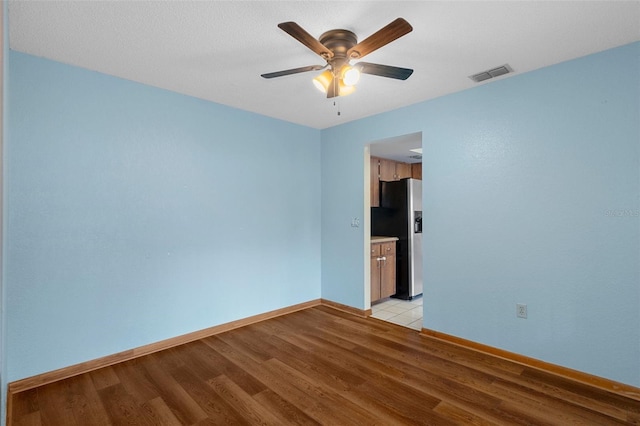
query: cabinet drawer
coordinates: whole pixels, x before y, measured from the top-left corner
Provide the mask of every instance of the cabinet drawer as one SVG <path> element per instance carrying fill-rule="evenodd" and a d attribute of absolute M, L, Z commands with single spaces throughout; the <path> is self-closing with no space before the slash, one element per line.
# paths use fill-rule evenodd
<path fill-rule="evenodd" d="M 374 243 L 371 244 L 371 256 L 376 256 L 395 255 L 396 249 L 396 242 Z"/>
<path fill-rule="evenodd" d="M 385 243 L 380 243 L 380 250 L 379 254 L 383 256 L 388 255 L 395 255 L 396 249 L 396 243 L 394 242 L 389 242 Z"/>

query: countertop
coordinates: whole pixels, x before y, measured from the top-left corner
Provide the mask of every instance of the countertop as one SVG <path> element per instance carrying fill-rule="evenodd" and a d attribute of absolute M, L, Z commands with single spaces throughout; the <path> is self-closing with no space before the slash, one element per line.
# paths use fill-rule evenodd
<path fill-rule="evenodd" d="M 371 243 L 378 243 L 393 242 L 398 240 L 398 237 L 382 236 L 371 236 Z"/>

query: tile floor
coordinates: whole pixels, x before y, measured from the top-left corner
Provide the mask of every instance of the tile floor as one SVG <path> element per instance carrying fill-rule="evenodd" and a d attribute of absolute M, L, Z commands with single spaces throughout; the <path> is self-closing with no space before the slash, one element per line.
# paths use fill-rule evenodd
<path fill-rule="evenodd" d="M 383 300 L 372 305 L 372 317 L 380 319 L 417 330 L 422 329 L 423 303 L 422 296 L 419 296 L 410 301 L 398 299 L 390 298 Z"/>

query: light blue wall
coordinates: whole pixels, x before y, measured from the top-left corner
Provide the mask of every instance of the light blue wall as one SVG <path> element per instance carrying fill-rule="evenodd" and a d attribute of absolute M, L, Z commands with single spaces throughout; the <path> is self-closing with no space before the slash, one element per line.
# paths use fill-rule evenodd
<path fill-rule="evenodd" d="M 364 309 L 362 244 L 366 230 L 348 227 L 352 216 L 363 216 L 363 149 L 368 142 L 420 131 L 423 135 L 423 180 L 425 258 L 424 327 L 637 386 L 640 380 L 640 42 L 608 51 L 486 84 L 466 91 L 325 130 L 322 134 L 322 297 Z M 528 320 L 515 318 L 515 303 L 528 304 Z"/>
<path fill-rule="evenodd" d="M 3 269 L 2 264 L 4 257 L 0 255 L 0 425 L 5 423 L 6 415 L 7 387 L 5 347 L 6 323 L 4 319 L 5 313 L 5 305 Z M 9 51 L 8 44 L 8 2 L 3 2 L 0 6 L 2 9 L 2 45 L 0 46 L 2 58 L 2 97 L 0 100 L 2 103 L 2 124 L 0 127 L 0 132 L 2 132 L 2 139 L 0 145 L 0 163 L 4 161 L 1 154 L 3 149 L 2 145 L 6 139 L 7 133 L 7 112 L 6 107 L 7 103 L 8 71 L 8 60 L 7 55 Z M 0 228 L 0 252 L 2 252 L 4 243 L 4 239 L 3 235 L 5 227 L 4 222 L 4 173 L 0 172 Z M 0 169 L 3 169 L 3 165 L 0 165 Z"/>
<path fill-rule="evenodd" d="M 6 241 L 5 266 L 8 381 L 12 381 L 256 314 L 320 298 L 320 131 L 15 52 L 10 52 L 9 133 L 5 151 Z"/>
<path fill-rule="evenodd" d="M 640 123 L 639 44 L 637 43 L 333 128 L 322 132 L 14 52 L 10 54 L 8 137 L 5 141 L 5 290 L 6 367 L 3 383 L 236 319 L 320 297 L 364 309 L 364 228 L 351 228 L 352 217 L 364 217 L 363 150 L 368 142 L 421 131 L 424 139 L 425 265 L 425 327 L 634 385 L 640 386 L 640 217 Z M 529 319 L 515 319 L 515 303 L 528 303 Z"/>

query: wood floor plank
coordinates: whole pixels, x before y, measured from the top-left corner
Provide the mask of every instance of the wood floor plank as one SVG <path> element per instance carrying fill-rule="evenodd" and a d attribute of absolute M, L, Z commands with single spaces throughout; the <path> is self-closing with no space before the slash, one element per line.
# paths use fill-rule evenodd
<path fill-rule="evenodd" d="M 331 387 L 342 397 L 374 414 L 382 424 L 400 424 L 409 421 L 407 417 L 401 414 L 388 410 L 381 406 L 377 400 L 355 390 L 359 386 L 369 380 L 378 380 L 375 368 L 370 369 L 358 362 L 351 363 L 348 356 L 351 352 L 343 351 L 334 358 L 329 356 L 325 362 L 326 370 L 318 370 L 308 367 L 304 367 L 304 363 L 298 362 L 291 362 L 291 359 L 282 359 L 280 360 L 303 371 L 312 379 Z M 360 378 L 356 380 L 351 379 L 348 384 L 343 381 L 333 373 L 328 375 L 322 371 L 346 371 L 350 371 L 350 374 Z M 325 356 L 333 352 L 328 346 L 323 346 L 314 350 L 310 347 L 312 351 Z M 293 341 L 306 341 L 300 338 L 300 335 L 296 336 L 281 334 L 278 339 Z M 391 376 L 378 376 L 386 378 Z M 388 366 L 382 366 L 385 370 Z M 376 364 L 376 368 L 381 366 Z"/>
<path fill-rule="evenodd" d="M 186 367 L 174 371 L 173 376 L 206 413 L 209 420 L 213 421 L 213 424 L 226 424 L 236 425 L 250 424 L 247 420 L 239 414 L 237 410 L 220 397 L 209 384 L 202 380 Z"/>
<path fill-rule="evenodd" d="M 258 363 L 266 361 L 273 358 L 272 352 L 273 348 L 268 342 L 258 341 L 252 341 L 247 338 L 247 333 L 244 328 L 236 333 L 223 333 L 217 336 L 216 336 L 242 352 Z"/>
<path fill-rule="evenodd" d="M 88 373 L 13 394 L 10 406 L 13 426 L 59 426 L 128 425 L 189 426 L 274 424 L 331 425 L 412 425 L 417 424 L 442 425 L 640 425 L 640 401 L 443 340 L 373 318 L 362 318 L 325 306 L 316 306 L 205 338 Z"/>
<path fill-rule="evenodd" d="M 90 375 L 85 374 L 68 379 L 69 385 L 69 396 L 68 400 L 69 406 L 78 424 L 84 425 L 107 426 L 111 423 L 108 420 L 108 414 L 96 389 Z"/>
<path fill-rule="evenodd" d="M 144 410 L 157 426 L 179 426 L 183 424 L 180 421 L 162 399 L 163 398 L 157 397 L 142 404 L 141 408 Z"/>
<path fill-rule="evenodd" d="M 215 357 L 215 352 L 205 345 L 197 341 L 181 346 L 180 351 L 181 357 L 186 361 L 178 368 L 188 368 L 204 380 L 207 380 L 218 376 L 225 373 L 219 364 L 220 360 L 224 360 L 224 357 Z M 171 371 L 175 370 L 177 368 L 163 364 L 163 366 Z"/>
<path fill-rule="evenodd" d="M 125 425 L 130 426 L 153 426 L 153 420 L 138 404 L 134 398 L 126 391 L 122 384 L 117 384 L 112 386 L 101 389 L 98 391 L 106 411 L 108 414 L 110 423 L 115 426 Z M 60 425 L 65 424 L 60 421 Z"/>
<path fill-rule="evenodd" d="M 68 398 L 69 392 L 69 385 L 68 381 L 62 381 L 51 385 L 38 388 L 38 402 L 40 409 L 40 416 L 43 426 L 55 426 L 63 424 L 67 426 L 84 426 L 77 423 L 73 412 L 69 404 Z"/>
<path fill-rule="evenodd" d="M 345 418 L 344 407 L 339 410 L 335 410 L 334 401 L 324 394 L 320 388 L 313 385 L 297 374 L 289 375 L 279 369 L 277 365 L 258 362 L 250 356 L 238 350 L 222 339 L 215 336 L 206 339 L 206 342 L 232 361 L 242 366 L 255 377 L 263 382 L 269 383 L 270 388 L 284 399 L 298 407 L 306 414 L 322 424 L 345 424 L 349 419 Z M 275 359 L 270 360 L 279 363 Z"/>
<path fill-rule="evenodd" d="M 517 402 L 522 405 L 526 405 L 536 409 L 544 409 L 545 412 L 553 412 L 560 422 L 564 419 L 565 423 L 572 419 L 581 419 L 586 424 L 624 424 L 627 416 L 625 411 L 617 410 L 606 410 L 606 412 L 592 410 L 566 401 L 558 399 L 553 395 L 536 391 L 518 384 L 502 380 L 496 380 L 493 385 L 493 392 L 497 397 Z"/>
<path fill-rule="evenodd" d="M 629 424 L 638 425 L 640 425 L 640 415 L 630 412 L 628 414 L 626 419 Z"/>
<path fill-rule="evenodd" d="M 389 412 L 394 413 L 405 418 L 402 424 L 428 424 L 448 426 L 457 424 L 454 421 L 443 416 L 433 409 L 441 402 L 428 398 L 426 401 L 418 395 L 410 392 L 408 393 L 400 386 L 392 386 L 389 382 L 389 386 L 382 387 L 362 386 L 358 391 L 369 399 L 377 401 L 379 405 L 383 407 Z"/>
<path fill-rule="evenodd" d="M 112 367 L 108 366 L 97 370 L 92 371 L 88 373 L 92 380 L 95 388 L 97 390 L 101 389 L 118 384 L 120 381 L 117 375 Z"/>
<path fill-rule="evenodd" d="M 398 329 L 393 329 L 384 334 L 384 338 L 397 342 L 415 349 L 426 350 L 430 354 L 456 363 L 456 364 L 468 366 L 472 368 L 493 375 L 502 374 L 520 375 L 526 367 L 510 361 L 478 352 L 472 352 L 465 348 L 455 346 L 430 337 L 410 332 L 411 330 L 405 328 L 403 333 L 398 333 Z M 425 340 L 430 340 L 428 345 L 425 345 Z M 378 322 L 384 321 L 372 319 Z"/>
<path fill-rule="evenodd" d="M 427 384 L 439 398 L 447 399 L 447 392 L 450 398 L 460 401 L 464 399 L 485 408 L 494 407 L 496 398 L 491 398 L 488 390 L 495 377 L 485 372 L 481 369 L 471 368 L 464 364 L 460 364 L 438 354 L 434 354 L 427 350 L 419 350 L 413 347 L 398 351 L 397 345 L 386 345 L 378 347 L 369 342 L 366 346 L 361 347 L 358 352 L 362 356 L 372 359 L 382 359 L 385 364 L 398 366 L 409 377 L 420 377 L 424 379 L 432 379 Z M 381 352 L 385 358 L 379 357 Z M 462 399 L 457 396 L 464 395 Z"/>
<path fill-rule="evenodd" d="M 464 348 L 459 348 L 451 344 L 427 337 L 430 346 L 441 346 L 438 352 L 445 354 L 450 353 L 458 354 L 451 358 L 457 363 L 485 372 L 494 376 L 496 381 L 500 381 L 522 387 L 524 392 L 544 394 L 548 396 L 553 396 L 565 403 L 569 402 L 587 409 L 599 406 L 597 410 L 615 418 L 624 418 L 627 412 L 633 408 L 629 405 L 631 399 L 622 397 L 621 401 L 626 401 L 627 405 L 619 409 L 612 401 L 619 400 L 620 396 L 592 387 L 589 392 L 584 392 L 583 386 L 571 380 L 564 380 L 555 375 L 538 371 L 524 366 L 520 366 L 521 371 L 517 374 L 509 368 L 505 369 L 499 362 L 491 362 L 492 357 L 504 363 L 509 363 L 510 361 L 499 359 L 486 354 L 478 354 L 468 357 L 464 355 L 470 351 Z M 636 411 L 640 406 L 637 402 L 631 402 Z M 558 386 L 553 384 L 559 381 L 564 383 Z M 577 393 L 571 390 L 577 384 Z"/>
<path fill-rule="evenodd" d="M 39 411 L 38 394 L 38 389 L 34 388 L 20 393 L 20 398 L 14 398 L 12 406 L 13 414 L 17 417 L 25 416 L 34 412 Z"/>
<path fill-rule="evenodd" d="M 42 424 L 39 411 L 34 411 L 36 412 L 31 412 L 23 415 L 19 417 L 14 426 L 42 426 Z"/>
<path fill-rule="evenodd" d="M 359 368 L 358 364 L 351 364 L 342 356 L 352 352 L 344 350 L 335 357 L 327 356 L 332 352 L 331 345 L 318 346 L 299 338 L 302 334 L 296 333 L 283 333 L 274 338 L 288 341 L 292 346 L 292 354 L 296 354 L 294 348 L 299 348 L 299 354 L 313 354 L 309 361 L 315 365 L 325 365 L 324 371 L 339 371 L 341 375 L 346 373 L 357 378 L 350 380 L 348 385 L 340 385 L 340 381 L 331 382 L 331 376 L 309 376 L 320 382 L 326 382 L 336 388 L 340 396 L 365 408 L 372 413 L 384 424 L 395 424 L 409 422 L 410 418 L 405 415 L 389 410 L 384 410 L 377 399 L 369 397 L 363 392 L 351 392 L 354 386 L 358 386 L 375 376 L 375 371 Z M 423 401 L 421 409 L 429 396 L 425 394 L 422 399 L 420 395 L 413 395 L 418 399 Z M 296 365 L 290 359 L 278 357 L 288 365 Z M 317 362 L 315 354 L 321 354 L 321 360 Z M 306 369 L 306 374 L 314 373 L 314 369 Z M 405 393 L 401 391 L 397 393 L 401 395 Z M 278 344 L 279 347 L 286 346 Z"/>
<path fill-rule="evenodd" d="M 252 332 L 248 338 L 255 339 L 268 340 L 274 347 L 272 354 L 278 359 L 284 363 L 304 372 L 313 372 L 314 376 L 320 381 L 326 381 L 333 387 L 340 387 L 344 389 L 348 389 L 353 386 L 358 386 L 367 380 L 367 376 L 355 374 L 352 370 L 343 367 L 342 363 L 336 363 L 327 358 L 321 351 L 317 351 L 308 345 L 291 343 L 284 338 L 287 335 L 272 336 L 265 332 L 260 332 L 259 327 L 256 332 Z"/>
<path fill-rule="evenodd" d="M 631 412 L 640 415 L 640 402 L 593 387 L 586 387 L 574 381 L 560 377 L 534 369 L 529 368 L 524 370 L 521 376 L 528 379 L 532 379 L 539 383 L 545 383 L 559 389 L 563 389 L 568 392 L 564 393 L 563 398 L 574 399 L 568 394 L 579 395 L 582 401 L 587 400 L 581 405 L 588 406 L 596 401 L 609 411 L 618 414 L 619 410 L 625 412 Z"/>
<path fill-rule="evenodd" d="M 311 401 L 315 408 L 334 424 L 372 424 L 376 419 L 359 406 L 343 398 L 334 390 L 326 387 L 299 371 L 281 362 L 280 360 L 274 358 L 262 364 L 264 368 L 275 375 L 288 377 L 289 382 L 306 396 L 307 401 Z M 337 411 L 335 407 L 341 407 Z"/>
<path fill-rule="evenodd" d="M 321 424 L 310 417 L 297 407 L 281 397 L 270 389 L 266 389 L 261 392 L 253 396 L 254 399 L 271 411 L 271 413 L 279 419 L 281 425 L 301 425 L 312 426 L 319 425 Z"/>
<path fill-rule="evenodd" d="M 314 340 L 313 336 L 299 335 L 295 336 L 283 335 L 278 337 L 290 341 L 305 341 L 316 344 L 314 351 L 322 354 L 326 359 L 335 364 L 341 364 L 354 373 L 368 378 L 368 383 L 383 382 L 388 383 L 391 379 L 401 382 L 438 399 L 446 396 L 446 392 L 433 392 L 440 388 L 465 395 L 475 394 L 472 388 L 457 386 L 454 382 L 444 379 L 440 376 L 432 375 L 409 364 L 402 365 L 386 358 L 382 353 L 371 353 L 371 357 L 362 357 L 363 348 L 355 352 L 348 351 L 325 344 L 319 339 Z M 474 403 L 485 405 L 496 405 L 500 401 L 487 395 L 484 399 L 474 399 Z"/>
<path fill-rule="evenodd" d="M 160 395 L 157 389 L 148 376 L 147 372 L 143 367 L 144 363 L 142 359 L 137 359 L 111 366 L 118 379 L 118 383 L 122 385 L 126 392 L 132 396 L 139 405 L 159 397 Z"/>
<path fill-rule="evenodd" d="M 190 362 L 187 367 L 201 378 L 208 379 L 222 375 L 224 375 L 229 378 L 251 396 L 267 389 L 267 386 L 254 378 L 241 368 L 231 362 L 201 341 L 191 343 L 189 351 L 186 355 L 190 361 L 197 360 L 203 363 L 203 366 L 209 365 L 215 367 L 211 370 L 218 374 L 203 374 L 202 370 L 196 369 L 196 365 Z"/>
<path fill-rule="evenodd" d="M 148 359 L 144 366 L 145 369 L 156 386 L 160 395 L 164 401 L 171 409 L 179 420 L 184 424 L 192 424 L 208 417 L 203 410 L 190 396 L 180 384 L 163 368 L 162 363 L 166 358 L 159 354 L 155 353 L 148 356 Z"/>
<path fill-rule="evenodd" d="M 494 421 L 490 421 L 482 417 L 476 415 L 460 407 L 450 403 L 447 401 L 443 401 L 435 407 L 434 410 L 435 411 L 459 424 L 479 426 L 492 426 L 498 424 Z"/>
<path fill-rule="evenodd" d="M 208 381 L 208 383 L 220 397 L 233 407 L 246 419 L 252 424 L 269 425 L 280 425 L 280 420 L 267 409 L 254 399 L 241 388 L 226 376 L 222 375 Z"/>
<path fill-rule="evenodd" d="M 324 332 L 338 336 L 342 333 L 349 339 L 359 345 L 355 352 L 370 359 L 384 359 L 384 363 L 388 365 L 402 365 L 423 370 L 427 373 L 434 372 L 445 377 L 458 380 L 474 387 L 481 383 L 490 384 L 493 380 L 493 376 L 474 369 L 470 369 L 446 359 L 435 356 L 424 350 L 417 350 L 411 347 L 404 347 L 394 342 L 388 341 L 382 337 L 376 336 L 361 337 L 359 333 L 348 330 L 340 330 L 340 328 L 333 328 L 323 327 Z"/>

